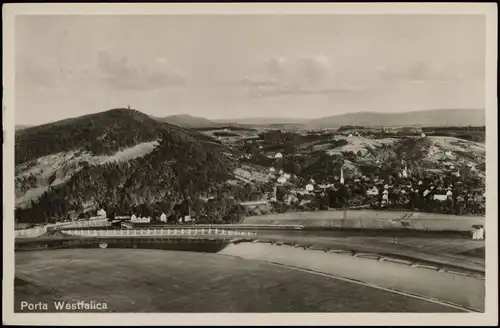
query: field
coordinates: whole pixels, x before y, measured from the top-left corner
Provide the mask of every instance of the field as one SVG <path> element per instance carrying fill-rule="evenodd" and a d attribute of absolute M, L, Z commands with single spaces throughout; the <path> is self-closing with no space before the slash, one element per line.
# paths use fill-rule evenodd
<path fill-rule="evenodd" d="M 99 249 L 81 249 L 16 253 L 16 275 L 15 302 L 17 312 L 21 301 L 37 302 L 43 300 L 50 303 L 54 300 L 79 300 L 107 302 L 110 312 L 455 312 L 459 310 L 442 305 L 340 280 L 290 269 L 256 261 L 250 261 L 222 255 L 149 250 Z"/>
<path fill-rule="evenodd" d="M 484 217 L 474 216 L 459 216 L 429 213 L 413 213 L 408 220 L 402 220 L 410 214 L 410 212 L 392 211 L 351 210 L 346 212 L 345 217 L 343 211 L 329 210 L 331 211 L 301 212 L 294 212 L 257 216 L 253 216 L 245 218 L 242 223 L 247 224 L 290 225 L 290 224 L 301 225 L 306 227 L 329 228 L 375 229 L 400 229 L 404 228 L 409 230 L 454 231 L 468 232 L 475 225 L 484 225 L 485 220 Z"/>

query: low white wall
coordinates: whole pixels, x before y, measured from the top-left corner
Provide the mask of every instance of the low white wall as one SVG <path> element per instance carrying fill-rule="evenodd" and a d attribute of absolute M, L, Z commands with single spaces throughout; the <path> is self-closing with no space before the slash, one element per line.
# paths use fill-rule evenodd
<path fill-rule="evenodd" d="M 108 230 L 65 230 L 64 233 L 70 235 L 89 236 L 104 237 L 108 236 L 112 237 L 123 236 L 185 236 L 208 235 L 236 236 L 243 237 L 251 237 L 256 235 L 256 233 L 244 231 L 240 231 L 206 228 L 203 229 L 189 228 L 183 229 L 130 229 Z"/>

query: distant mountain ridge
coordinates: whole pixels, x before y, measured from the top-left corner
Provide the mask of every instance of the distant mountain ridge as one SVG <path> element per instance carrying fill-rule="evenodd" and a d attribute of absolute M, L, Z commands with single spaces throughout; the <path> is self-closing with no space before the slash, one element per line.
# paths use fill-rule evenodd
<path fill-rule="evenodd" d="M 410 112 L 389 113 L 371 112 L 366 112 L 350 113 L 325 117 L 308 121 L 307 125 L 311 127 L 321 128 L 334 127 L 339 127 L 345 125 L 378 126 L 449 126 L 484 126 L 486 122 L 484 110 L 470 109 L 440 109 L 438 110 L 430 110 Z"/>
<path fill-rule="evenodd" d="M 485 109 L 434 109 L 418 111 L 390 113 L 374 112 L 367 111 L 334 115 L 314 119 L 302 118 L 272 117 L 255 117 L 228 119 L 209 119 L 202 117 L 194 116 L 187 114 L 180 114 L 163 117 L 148 116 L 158 122 L 162 122 L 184 128 L 217 128 L 231 126 L 276 125 L 293 125 L 311 128 L 337 128 L 344 125 L 351 125 L 373 127 L 412 126 L 486 126 Z M 39 127 L 39 126 L 16 125 L 16 131 Z"/>
<path fill-rule="evenodd" d="M 192 116 L 187 114 L 179 114 L 177 115 L 172 115 L 161 118 L 155 118 L 158 120 L 171 124 L 187 128 L 197 128 L 212 127 L 216 127 L 220 125 L 219 123 L 210 120 L 205 118 L 201 117 Z"/>
<path fill-rule="evenodd" d="M 309 121 L 309 119 L 296 118 L 276 117 L 247 117 L 249 118 L 229 119 L 218 119 L 213 121 L 223 124 L 227 124 L 234 123 L 232 124 L 251 125 L 259 125 L 282 124 L 303 124 Z"/>
<path fill-rule="evenodd" d="M 328 116 L 315 119 L 287 118 L 283 117 L 265 118 L 252 118 L 213 120 L 216 122 L 256 125 L 287 124 L 303 125 L 312 128 L 336 128 L 344 125 L 379 126 L 485 126 L 485 110 L 475 109 L 434 109 L 419 111 L 390 113 L 374 112 L 362 112 L 350 113 Z"/>

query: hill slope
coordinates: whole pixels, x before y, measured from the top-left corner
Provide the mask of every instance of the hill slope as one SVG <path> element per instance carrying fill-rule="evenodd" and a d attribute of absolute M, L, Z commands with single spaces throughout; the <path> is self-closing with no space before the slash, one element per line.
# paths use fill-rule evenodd
<path fill-rule="evenodd" d="M 16 125 L 15 127 L 15 131 L 17 131 L 25 129 L 31 126 L 27 125 Z"/>
<path fill-rule="evenodd" d="M 64 218 L 69 214 L 74 216 L 102 207 L 124 212 L 131 211 L 135 206 L 156 204 L 169 214 L 175 206 L 187 199 L 225 182 L 232 171 L 232 160 L 223 154 L 224 148 L 203 134 L 165 123 L 161 123 L 138 111 L 123 109 L 115 109 L 106 112 L 79 117 L 27 129 L 16 133 L 16 218 L 20 221 L 46 221 L 52 218 Z"/>
<path fill-rule="evenodd" d="M 321 118 L 308 121 L 308 126 L 319 128 L 334 127 L 338 127 L 346 125 L 377 126 L 471 126 L 485 126 L 485 110 L 459 109 L 441 109 L 439 110 L 433 110 L 409 112 L 393 113 L 362 112 L 331 116 Z"/>

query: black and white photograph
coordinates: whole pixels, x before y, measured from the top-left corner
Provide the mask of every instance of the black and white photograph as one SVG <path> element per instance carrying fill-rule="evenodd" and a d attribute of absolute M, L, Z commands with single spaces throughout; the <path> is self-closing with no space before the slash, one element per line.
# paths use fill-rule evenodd
<path fill-rule="evenodd" d="M 271 316 L 283 324 L 362 324 L 397 314 L 407 322 L 434 325 L 452 317 L 459 324 L 473 318 L 484 324 L 498 324 L 497 253 L 497 109 L 496 105 L 497 13 L 494 4 L 414 4 L 414 12 L 396 4 L 359 4 L 329 5 L 330 11 L 277 3 L 272 7 L 264 5 L 169 4 L 77 4 L 73 7 L 43 4 L 5 5 L 4 18 L 4 217 L 4 311 L 13 323 L 57 325 L 68 314 L 78 314 L 87 321 L 127 314 L 113 324 L 130 324 L 137 313 L 164 325 L 176 324 L 160 315 L 177 314 L 184 322 L 207 315 L 236 315 L 231 325 L 252 324 L 252 318 Z M 201 325 L 226 322 L 200 318 Z M 73 319 L 66 319 L 64 325 L 79 324 Z"/>

